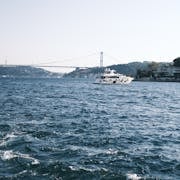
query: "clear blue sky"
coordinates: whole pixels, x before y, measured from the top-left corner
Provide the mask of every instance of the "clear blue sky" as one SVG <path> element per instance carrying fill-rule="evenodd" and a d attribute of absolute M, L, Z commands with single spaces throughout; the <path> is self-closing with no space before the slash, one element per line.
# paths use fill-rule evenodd
<path fill-rule="evenodd" d="M 180 0 L 0 0 L 0 64 L 4 63 L 6 58 L 9 64 L 19 64 L 44 63 L 54 61 L 59 61 L 58 65 L 66 65 L 89 66 L 98 65 L 99 61 L 99 55 L 95 55 L 91 57 L 83 58 L 74 58 L 85 56 L 92 53 L 103 51 L 116 58 L 114 59 L 104 57 L 104 64 L 125 63 L 133 61 L 142 61 L 146 60 L 153 61 L 171 61 L 180 55 Z"/>

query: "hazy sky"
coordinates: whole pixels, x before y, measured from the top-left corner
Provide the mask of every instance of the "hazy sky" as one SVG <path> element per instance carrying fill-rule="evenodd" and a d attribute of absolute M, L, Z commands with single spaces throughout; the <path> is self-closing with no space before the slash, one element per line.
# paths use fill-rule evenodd
<path fill-rule="evenodd" d="M 104 64 L 125 63 L 132 61 L 142 61 L 146 60 L 153 61 L 171 61 L 180 55 L 180 0 L 0 0 L 0 64 L 4 64 L 6 59 L 9 64 L 29 64 L 44 63 L 53 61 L 57 61 L 56 65 L 94 66 L 99 64 L 99 52 L 104 50 Z M 114 58 L 106 57 L 106 54 L 113 56 Z M 93 56 L 85 57 L 92 54 Z"/>

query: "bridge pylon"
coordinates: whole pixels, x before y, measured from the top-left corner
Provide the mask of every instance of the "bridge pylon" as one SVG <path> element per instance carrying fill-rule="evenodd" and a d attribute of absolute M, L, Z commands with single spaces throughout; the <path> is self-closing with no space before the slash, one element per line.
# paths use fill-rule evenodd
<path fill-rule="evenodd" d="M 103 52 L 101 50 L 100 55 L 100 67 L 103 67 Z"/>

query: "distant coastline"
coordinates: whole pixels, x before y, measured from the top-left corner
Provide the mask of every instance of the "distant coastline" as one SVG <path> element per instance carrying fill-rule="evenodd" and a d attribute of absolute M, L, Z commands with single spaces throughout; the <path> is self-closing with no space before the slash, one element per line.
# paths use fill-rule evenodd
<path fill-rule="evenodd" d="M 55 73 L 47 71 L 41 68 L 37 68 L 29 66 L 17 66 L 13 67 L 9 66 L 5 65 L 7 66 L 0 66 L 0 77 L 3 78 L 55 78 L 62 77 L 62 74 L 58 73 Z"/>
<path fill-rule="evenodd" d="M 139 62 L 134 62 L 126 64 L 119 64 L 115 65 L 107 66 L 108 68 L 116 70 L 119 73 L 134 77 L 135 82 L 136 81 L 148 81 L 167 82 L 180 82 L 180 58 L 176 58 L 176 59 L 169 63 L 161 62 L 153 62 L 149 61 Z M 96 78 L 103 72 L 106 67 L 96 67 L 94 68 L 82 69 L 78 69 L 78 68 L 74 71 L 64 75 L 63 77 L 80 78 Z"/>
<path fill-rule="evenodd" d="M 69 73 L 64 74 L 60 73 L 55 73 L 45 70 L 41 68 L 37 68 L 29 66 L 18 66 L 14 67 L 8 66 L 0 66 L 0 77 L 3 78 L 36 78 L 62 78 L 60 77 L 69 78 L 96 78 L 100 76 L 100 74 L 104 72 L 104 69 L 108 67 L 108 68 L 116 70 L 119 73 L 134 77 L 134 81 L 146 81 L 167 82 L 180 82 L 180 58 L 177 58 L 171 62 L 167 63 L 163 62 L 153 62 L 149 61 L 139 62 L 134 62 L 126 64 L 121 64 L 113 65 L 105 67 L 100 67 L 88 68 L 84 69 L 78 68 L 75 70 Z"/>

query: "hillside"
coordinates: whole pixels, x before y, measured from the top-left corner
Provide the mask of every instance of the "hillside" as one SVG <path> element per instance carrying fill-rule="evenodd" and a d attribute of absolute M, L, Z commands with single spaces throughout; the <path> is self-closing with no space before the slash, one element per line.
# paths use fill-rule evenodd
<path fill-rule="evenodd" d="M 0 66 L 0 77 L 25 77 L 40 78 L 55 77 L 59 77 L 63 75 L 58 73 L 53 73 L 40 68 L 37 68 L 29 66 Z"/>
<path fill-rule="evenodd" d="M 136 77 L 138 69 L 142 69 L 143 70 L 147 68 L 148 67 L 148 63 L 146 62 L 143 63 L 139 62 L 132 62 L 134 63 L 123 64 L 113 65 L 105 67 L 99 68 L 99 67 L 84 69 L 77 69 L 74 71 L 64 75 L 64 77 L 70 77 L 87 78 L 95 78 L 104 71 L 105 68 L 108 68 L 116 70 L 116 72 L 120 73 L 134 77 Z"/>
<path fill-rule="evenodd" d="M 171 81 L 180 82 L 180 58 L 176 58 L 173 62 L 166 63 L 162 62 L 147 62 L 149 61 L 141 62 L 134 62 L 126 64 L 110 65 L 112 66 L 103 67 L 99 67 L 84 69 L 77 69 L 74 71 L 64 75 L 64 77 L 83 78 L 96 78 L 102 73 L 103 73 L 105 68 L 109 68 L 114 70 L 118 73 L 134 77 L 135 80 L 142 81 Z"/>

